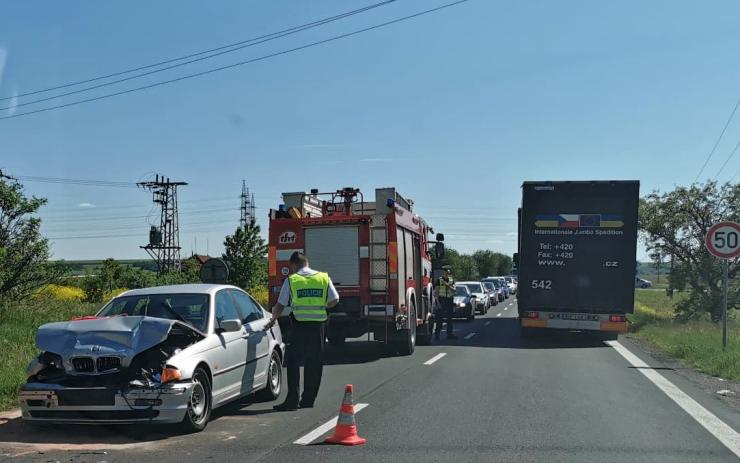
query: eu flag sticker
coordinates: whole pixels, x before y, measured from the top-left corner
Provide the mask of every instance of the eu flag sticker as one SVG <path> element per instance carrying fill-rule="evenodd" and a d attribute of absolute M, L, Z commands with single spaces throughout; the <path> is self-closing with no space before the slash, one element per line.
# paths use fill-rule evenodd
<path fill-rule="evenodd" d="M 597 228 L 601 226 L 601 214 L 580 214 L 580 227 L 584 228 L 593 227 L 597 227 Z"/>

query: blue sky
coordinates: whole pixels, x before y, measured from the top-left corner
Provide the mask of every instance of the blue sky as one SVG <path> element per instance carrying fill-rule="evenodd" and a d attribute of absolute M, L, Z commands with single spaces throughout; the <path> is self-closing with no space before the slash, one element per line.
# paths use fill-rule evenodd
<path fill-rule="evenodd" d="M 278 205 L 281 192 L 317 188 L 328 191 L 351 184 L 370 194 L 375 187 L 391 185 L 416 201 L 417 211 L 448 237 L 448 245 L 464 251 L 488 248 L 511 254 L 514 250 L 516 209 L 522 180 L 605 179 L 640 179 L 643 193 L 692 182 L 739 96 L 740 4 L 732 1 L 544 1 L 510 2 L 472 0 L 453 8 L 332 43 L 204 77 L 97 102 L 21 118 L 0 120 L 0 167 L 9 174 L 135 182 L 157 171 L 190 184 L 180 190 L 181 240 L 184 252 L 219 253 L 224 236 L 236 227 L 242 178 L 256 194 L 259 219 L 265 227 L 267 210 Z M 0 95 L 8 96 L 141 65 L 261 35 L 371 4 L 373 0 L 347 1 L 250 0 L 218 3 L 218 9 L 199 2 L 15 2 L 4 5 L 0 21 Z M 151 204 L 149 193 L 132 188 L 102 188 L 27 182 L 27 192 L 50 199 L 42 213 L 44 233 L 52 238 L 54 256 L 65 259 L 146 257 L 138 246 L 146 242 Z M 443 4 L 445 0 L 399 0 L 387 6 L 302 33 L 166 73 L 169 78 L 247 59 L 358 29 Z M 702 177 L 714 177 L 740 136 L 740 120 L 731 126 Z M 738 155 L 718 177 L 725 182 L 740 170 Z M 140 85 L 163 79 L 162 74 L 141 79 Z M 130 88 L 131 82 L 95 92 Z"/>

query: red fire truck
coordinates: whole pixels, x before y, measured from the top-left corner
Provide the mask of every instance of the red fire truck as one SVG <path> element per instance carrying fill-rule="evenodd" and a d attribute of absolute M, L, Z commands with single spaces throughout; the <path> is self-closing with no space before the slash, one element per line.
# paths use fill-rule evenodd
<path fill-rule="evenodd" d="M 345 339 L 373 334 L 374 340 L 385 342 L 401 354 L 408 355 L 414 351 L 415 344 L 428 342 L 432 334 L 432 253 L 442 258 L 444 253 L 443 234 L 437 234 L 434 241 L 428 239 L 434 231 L 422 218 L 413 212 L 413 201 L 404 198 L 393 188 L 376 188 L 374 201 L 366 201 L 359 189 L 346 188 L 330 193 L 309 192 L 283 193 L 283 204 L 270 211 L 268 261 L 271 306 L 276 302 L 281 285 L 289 273 L 288 260 L 293 251 L 304 251 L 312 267 L 329 273 L 340 296 L 340 303 L 329 311 L 329 320 L 326 331 L 329 342 L 334 345 L 343 345 Z"/>

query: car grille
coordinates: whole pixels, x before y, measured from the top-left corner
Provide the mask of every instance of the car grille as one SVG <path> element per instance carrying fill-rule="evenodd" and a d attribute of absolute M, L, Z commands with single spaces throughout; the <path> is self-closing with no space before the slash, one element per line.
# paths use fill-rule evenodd
<path fill-rule="evenodd" d="M 120 369 L 121 361 L 119 357 L 105 356 L 107 357 L 99 357 L 96 362 L 98 372 L 103 372 L 115 370 Z"/>
<path fill-rule="evenodd" d="M 93 359 L 88 357 L 77 357 L 72 359 L 72 364 L 76 372 L 93 372 L 95 367 Z"/>

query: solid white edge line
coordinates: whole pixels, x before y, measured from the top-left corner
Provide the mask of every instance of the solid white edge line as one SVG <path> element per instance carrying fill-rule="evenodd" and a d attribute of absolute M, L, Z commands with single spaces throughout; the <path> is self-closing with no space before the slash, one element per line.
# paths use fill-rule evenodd
<path fill-rule="evenodd" d="M 740 457 L 740 434 L 701 405 L 655 370 L 651 368 L 637 356 L 617 341 L 605 341 L 641 373 L 660 389 L 671 399 L 738 457 Z"/>
<path fill-rule="evenodd" d="M 468 340 L 475 336 L 477 334 L 474 332 L 472 332 L 470 333 L 463 338 L 466 340 Z"/>
<path fill-rule="evenodd" d="M 311 443 L 320 437 L 328 432 L 335 427 L 338 420 L 338 416 L 335 417 L 293 442 L 293 444 L 302 445 L 307 445 Z M 358 403 L 354 405 L 355 414 L 369 405 L 370 404 L 364 403 Z"/>
<path fill-rule="evenodd" d="M 422 364 L 427 365 L 431 365 L 442 358 L 448 354 L 445 353 L 439 353 Z"/>

